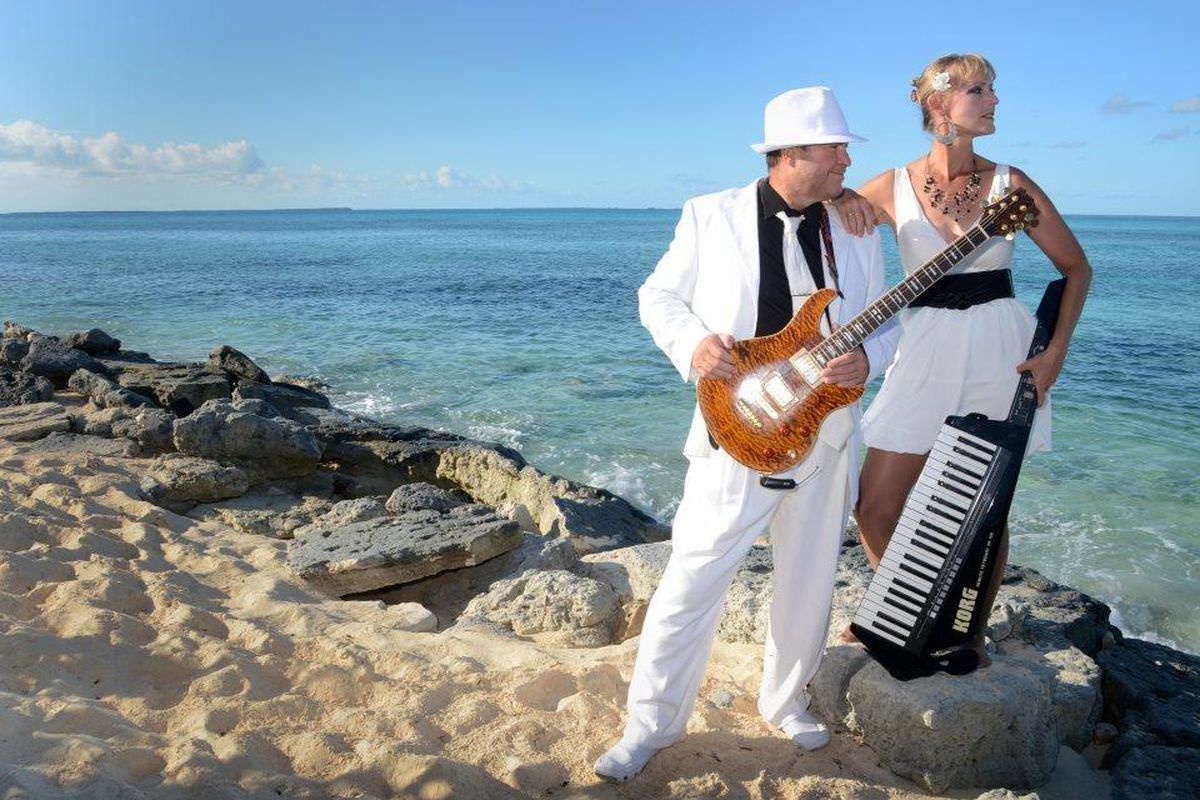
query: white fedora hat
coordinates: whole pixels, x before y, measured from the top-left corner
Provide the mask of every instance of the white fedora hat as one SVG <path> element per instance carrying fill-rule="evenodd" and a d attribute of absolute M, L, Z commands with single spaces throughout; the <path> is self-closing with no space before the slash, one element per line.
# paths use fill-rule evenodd
<path fill-rule="evenodd" d="M 764 117 L 764 142 L 750 145 L 754 151 L 761 154 L 789 147 L 812 144 L 863 142 L 867 140 L 849 132 L 843 113 L 832 91 L 828 87 L 819 86 L 790 90 L 775 97 L 766 105 Z"/>

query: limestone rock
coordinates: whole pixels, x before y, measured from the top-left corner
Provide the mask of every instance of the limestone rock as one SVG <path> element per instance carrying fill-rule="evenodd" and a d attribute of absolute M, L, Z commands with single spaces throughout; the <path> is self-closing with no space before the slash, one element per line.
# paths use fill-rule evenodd
<path fill-rule="evenodd" d="M 37 334 L 33 329 L 23 326 L 10 320 L 3 321 L 3 327 L 0 331 L 0 337 L 7 339 L 12 338 L 26 340 L 32 335 Z"/>
<path fill-rule="evenodd" d="M 378 497 L 367 497 L 341 501 L 334 504 L 330 509 L 310 523 L 295 530 L 294 536 L 306 536 L 331 532 L 340 527 L 354 523 L 388 516 L 388 509 L 385 508 L 384 501 Z"/>
<path fill-rule="evenodd" d="M 546 474 L 527 464 L 520 454 L 508 448 L 421 428 L 394 428 L 343 414 L 322 413 L 316 408 L 305 417 L 325 446 L 325 459 L 340 464 L 342 473 L 353 478 L 366 494 L 389 491 L 398 484 L 422 481 L 461 491 L 476 501 L 489 505 L 528 528 L 551 536 L 568 535 L 580 554 L 665 539 L 669 530 L 610 492 Z"/>
<path fill-rule="evenodd" d="M 69 347 L 80 350 L 91 355 L 103 355 L 118 352 L 121 344 L 120 339 L 115 339 L 100 329 L 93 328 L 86 331 L 68 335 L 63 342 Z"/>
<path fill-rule="evenodd" d="M 325 459 L 338 465 L 340 473 L 353 481 L 362 494 L 387 494 L 400 484 L 423 481 L 451 488 L 454 484 L 436 479 L 436 472 L 441 450 L 467 441 L 460 436 L 418 427 L 404 428 L 385 425 L 339 410 L 304 409 L 305 423 L 319 438 L 325 450 Z"/>
<path fill-rule="evenodd" d="M 1128 639 L 1100 653 L 1097 660 L 1103 671 L 1103 690 L 1105 701 L 1105 719 L 1117 720 L 1120 736 L 1107 752 L 1103 764 L 1108 767 L 1126 759 L 1131 751 L 1152 746 L 1179 747 L 1200 751 L 1200 658 L 1147 641 Z M 1138 757 L 1153 764 L 1167 757 L 1160 753 L 1153 758 Z"/>
<path fill-rule="evenodd" d="M 127 388 L 105 376 L 86 369 L 79 369 L 70 376 L 67 384 L 69 389 L 87 397 L 99 408 L 123 407 L 127 408 L 142 407 L 155 407 L 154 401 Z"/>
<path fill-rule="evenodd" d="M 487 506 L 472 504 L 455 508 L 444 514 L 431 511 L 417 511 L 350 524 L 325 533 L 297 538 L 290 545 L 288 559 L 292 572 L 330 594 L 341 596 L 409 582 L 448 570 L 479 564 L 518 546 L 523 539 L 518 524 L 499 517 Z"/>
<path fill-rule="evenodd" d="M 0 408 L 0 438 L 12 441 L 33 441 L 44 437 L 54 432 L 65 432 L 71 429 L 71 421 L 65 407 L 58 403 L 47 401 L 4 408 Z"/>
<path fill-rule="evenodd" d="M 233 393 L 234 399 L 258 399 L 266 401 L 275 408 L 284 416 L 304 424 L 309 424 L 311 419 L 310 414 L 303 413 L 310 409 L 331 409 L 331 404 L 327 397 L 321 393 L 296 386 L 285 384 L 240 383 Z"/>
<path fill-rule="evenodd" d="M 417 602 L 430 609 L 444 627 L 453 624 L 461 615 L 470 600 L 488 591 L 497 581 L 517 576 L 529 570 L 558 570 L 575 571 L 579 566 L 579 557 L 568 540 L 524 532 L 521 546 L 468 569 L 453 570 L 380 592 L 379 598 L 387 602 Z"/>
<path fill-rule="evenodd" d="M 937 793 L 960 786 L 1002 786 L 1019 789 L 1035 788 L 1049 777 L 1056 762 L 1059 744 L 1053 718 L 1054 674 L 1015 661 L 997 660 L 987 669 L 964 676 L 937 675 L 907 682 L 894 681 L 881 666 L 872 661 L 849 681 L 847 696 L 851 706 L 851 726 L 891 772 L 910 779 Z"/>
<path fill-rule="evenodd" d="M 133 408 L 114 406 L 74 417 L 73 429 L 77 432 L 95 436 L 124 438 L 132 440 L 138 444 L 143 453 L 160 453 L 173 449 L 172 435 L 175 416 L 168 411 L 150 407 Z"/>
<path fill-rule="evenodd" d="M 862 646 L 840 644 L 828 646 L 817 672 L 809 683 L 808 692 L 811 698 L 810 710 L 826 723 L 841 723 L 851 714 L 852 708 L 848 698 L 849 685 L 852 678 L 867 665 L 873 663 L 870 655 Z"/>
<path fill-rule="evenodd" d="M 453 483 L 477 500 L 508 511 L 515 518 L 527 517 L 543 534 L 568 536 L 581 554 L 595 552 L 664 539 L 670 534 L 667 528 L 610 492 L 546 474 L 526 464 L 517 453 L 501 448 L 468 441 L 441 450 L 437 464 L 436 477 Z"/>
<path fill-rule="evenodd" d="M 626 639 L 639 633 L 646 608 L 670 557 L 670 542 L 661 542 L 584 555 L 582 573 L 610 585 L 621 602 L 625 619 L 623 635 Z M 772 591 L 770 585 L 771 555 L 769 547 L 755 545 L 739 567 L 727 594 L 723 611 L 718 625 L 717 638 L 722 641 L 762 643 L 765 639 Z"/>
<path fill-rule="evenodd" d="M 1119 731 L 1115 725 L 1105 722 L 1101 722 L 1094 727 L 1092 742 L 1096 744 L 1103 745 L 1110 744 L 1118 738 Z"/>
<path fill-rule="evenodd" d="M 997 603 L 1019 602 L 1028 609 L 1028 615 L 1021 623 L 1024 638 L 1048 641 L 1053 638 L 1058 646 L 1073 645 L 1090 656 L 1095 656 L 1103 647 L 1106 640 L 1121 639 L 1121 632 L 1109 623 L 1110 610 L 1108 606 L 1079 591 L 1054 583 L 1030 568 L 1010 564 L 1006 570 Z"/>
<path fill-rule="evenodd" d="M 213 349 L 208 356 L 208 366 L 213 371 L 224 371 L 235 377 L 238 382 L 259 383 L 270 384 L 270 377 L 253 360 L 240 351 L 228 345 L 222 345 Z"/>
<path fill-rule="evenodd" d="M 497 582 L 487 593 L 472 600 L 464 612 L 464 619 L 477 618 L 508 626 L 518 636 L 532 636 L 540 634 L 554 643 L 572 646 L 599 646 L 610 644 L 618 621 L 619 611 L 616 596 L 607 584 L 562 570 L 538 571 L 530 570 L 518 577 Z"/>
<path fill-rule="evenodd" d="M 96 436 L 62 432 L 54 432 L 30 445 L 26 452 L 61 455 L 95 455 L 116 458 L 127 458 L 139 455 L 140 449 L 135 443 L 124 440 L 117 440 Z"/>
<path fill-rule="evenodd" d="M 1111 800 L 1192 800 L 1200 796 L 1200 749 L 1189 747 L 1175 747 L 1160 745 L 1151 745 L 1130 750 L 1110 771 L 1112 786 Z"/>
<path fill-rule="evenodd" d="M 72 429 L 76 432 L 88 435 L 105 437 L 110 438 L 114 435 L 112 429 L 114 423 L 127 419 L 130 411 L 121 407 L 112 407 L 91 412 L 72 416 Z"/>
<path fill-rule="evenodd" d="M 432 632 L 437 630 L 438 621 L 435 615 L 427 609 L 417 603 L 402 603 L 388 607 L 389 613 L 394 619 L 393 625 L 396 629 L 413 632 Z"/>
<path fill-rule="evenodd" d="M 1093 733 L 1103 709 L 1101 694 L 1101 669 L 1093 659 L 1074 647 L 1043 651 L 1041 655 L 1047 667 L 1053 670 L 1055 680 L 1053 702 L 1055 720 L 1060 742 L 1077 751 L 1083 751 L 1091 741 Z"/>
<path fill-rule="evenodd" d="M 159 405 L 172 411 L 178 416 L 186 416 L 209 400 L 226 399 L 232 395 L 228 378 L 223 373 L 214 372 L 196 364 L 148 363 L 105 361 L 117 374 L 117 380 L 123 386 L 138 394 L 156 399 Z"/>
<path fill-rule="evenodd" d="M 321 448 L 315 436 L 294 423 L 281 417 L 268 418 L 253 412 L 262 409 L 253 401 L 210 400 L 189 416 L 175 421 L 173 438 L 175 446 L 181 453 L 226 461 L 233 461 L 252 469 L 255 475 L 266 479 L 304 476 L 314 471 L 321 456 Z"/>
<path fill-rule="evenodd" d="M 0 364 L 8 367 L 15 368 L 19 367 L 21 361 L 28 352 L 28 342 L 22 338 L 5 338 L 0 340 Z"/>
<path fill-rule="evenodd" d="M 145 453 L 165 452 L 174 448 L 173 437 L 175 417 L 170 411 L 156 408 L 142 408 L 127 411 L 118 418 L 114 419 L 111 425 L 112 435 L 131 439 L 139 444 Z"/>
<path fill-rule="evenodd" d="M 13 370 L 0 365 L 0 407 L 32 404 L 53 400 L 54 386 L 47 378 L 19 370 Z M 3 340 L 7 342 L 16 340 Z"/>
<path fill-rule="evenodd" d="M 216 519 L 229 526 L 245 533 L 286 540 L 294 537 L 295 533 L 330 509 L 329 502 L 319 497 L 295 494 L 278 486 L 271 485 L 228 500 L 201 504 L 187 512 L 188 516 L 198 520 Z"/>
<path fill-rule="evenodd" d="M 277 384 L 284 384 L 288 385 L 316 391 L 327 390 L 332 388 L 329 384 L 317 376 L 313 375 L 302 375 L 280 374 L 275 376 L 270 380 Z"/>
<path fill-rule="evenodd" d="M 426 509 L 445 512 L 465 503 L 447 491 L 425 482 L 417 482 L 398 486 L 386 500 L 386 511 L 393 514 L 400 514 L 406 511 Z"/>
<path fill-rule="evenodd" d="M 1029 616 L 1029 606 L 1023 602 L 1015 600 L 996 605 L 989 618 L 985 636 L 995 642 L 999 642 L 1021 634 L 1025 622 Z"/>
<path fill-rule="evenodd" d="M 143 492 L 151 502 L 177 512 L 186 511 L 196 504 L 211 502 L 238 496 L 245 493 L 250 485 L 246 472 L 235 466 L 226 466 L 208 459 L 174 453 L 159 456 L 153 463 L 142 485 Z"/>
<path fill-rule="evenodd" d="M 34 334 L 29 341 L 28 351 L 19 364 L 24 371 L 48 378 L 58 388 L 65 388 L 69 378 L 77 369 L 85 369 L 101 374 L 107 371 L 104 365 L 86 353 L 69 347 L 56 338 Z"/>

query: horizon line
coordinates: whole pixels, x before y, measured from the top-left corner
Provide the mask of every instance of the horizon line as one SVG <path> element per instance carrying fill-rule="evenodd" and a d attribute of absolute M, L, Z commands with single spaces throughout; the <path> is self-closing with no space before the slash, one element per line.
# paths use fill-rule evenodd
<path fill-rule="evenodd" d="M 313 207 L 187 209 L 130 209 L 43 211 L 10 211 L 0 212 L 0 217 L 44 215 L 164 214 L 243 213 L 302 213 L 347 212 L 365 213 L 378 212 L 455 212 L 504 211 L 678 211 L 682 207 L 646 206 L 512 206 L 470 207 L 360 208 L 345 206 L 317 206 Z M 1089 217 L 1117 217 L 1191 219 L 1200 219 L 1200 214 L 1151 214 L 1062 212 L 1064 216 Z"/>

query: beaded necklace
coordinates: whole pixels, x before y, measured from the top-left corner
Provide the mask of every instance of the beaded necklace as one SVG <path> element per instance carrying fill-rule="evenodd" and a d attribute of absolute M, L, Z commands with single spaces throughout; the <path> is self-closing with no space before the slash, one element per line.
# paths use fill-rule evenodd
<path fill-rule="evenodd" d="M 957 220 L 974 211 L 974 201 L 979 197 L 981 181 L 974 156 L 972 160 L 972 171 L 963 190 L 948 195 L 947 191 L 939 186 L 929 170 L 929 158 L 927 154 L 922 191 L 928 196 L 931 208 L 938 210 L 945 216 L 952 216 Z"/>

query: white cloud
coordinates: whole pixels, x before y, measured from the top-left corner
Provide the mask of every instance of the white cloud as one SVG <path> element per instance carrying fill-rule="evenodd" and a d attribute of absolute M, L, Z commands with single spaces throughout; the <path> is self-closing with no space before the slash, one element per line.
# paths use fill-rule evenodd
<path fill-rule="evenodd" d="M 1146 101 L 1132 99 L 1121 93 L 1116 93 L 1105 102 L 1101 108 L 1101 113 L 1110 114 L 1128 113 L 1137 109 L 1145 107 L 1150 104 Z"/>
<path fill-rule="evenodd" d="M 308 168 L 296 170 L 266 165 L 253 146 L 244 140 L 233 140 L 213 147 L 169 141 L 155 146 L 131 141 L 114 132 L 83 138 L 56 131 L 28 119 L 0 125 L 0 179 L 8 179 L 10 189 L 17 185 L 37 187 L 39 192 L 74 196 L 83 182 L 97 188 L 110 184 L 123 184 L 128 192 L 155 184 L 169 193 L 171 184 L 180 183 L 177 192 L 192 193 L 198 181 L 223 191 L 230 208 L 270 197 L 269 203 L 379 203 L 387 205 L 418 203 L 496 202 L 518 195 L 528 198 L 539 193 L 539 188 L 531 183 L 506 179 L 496 175 L 476 176 L 443 164 L 435 170 L 404 174 L 353 174 L 315 164 Z M 123 195 L 114 189 L 114 197 Z"/>
<path fill-rule="evenodd" d="M 399 180 L 399 185 L 411 191 L 451 191 L 482 190 L 487 192 L 510 193 L 523 193 L 534 188 L 532 184 L 522 181 L 513 181 L 494 175 L 479 177 L 462 172 L 444 164 L 431 174 L 426 171 L 403 175 Z"/>
<path fill-rule="evenodd" d="M 1157 140 L 1174 140 L 1182 138 L 1190 134 L 1191 130 L 1190 127 L 1184 127 L 1173 128 L 1172 130 L 1160 133 L 1154 138 Z"/>
<path fill-rule="evenodd" d="M 20 120 L 8 125 L 0 124 L 0 162 L 21 164 L 29 171 L 48 170 L 94 176 L 144 176 L 185 175 L 226 179 L 252 175 L 262 170 L 264 165 L 254 148 L 244 140 L 230 141 L 212 148 L 192 143 L 167 142 L 156 147 L 127 141 L 113 131 L 96 137 L 79 140 L 72 136 L 54 131 L 30 120 Z"/>
<path fill-rule="evenodd" d="M 1189 97 L 1172 103 L 1169 107 L 1169 111 L 1177 113 L 1193 113 L 1200 112 L 1200 95 Z"/>

